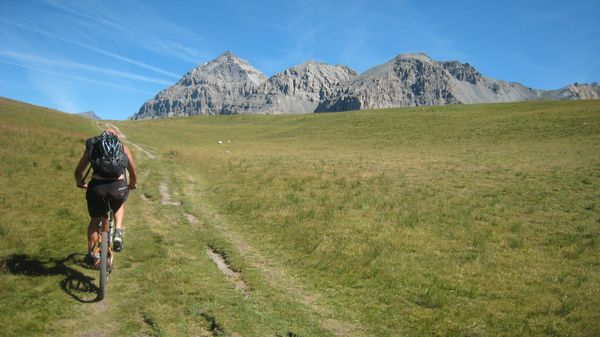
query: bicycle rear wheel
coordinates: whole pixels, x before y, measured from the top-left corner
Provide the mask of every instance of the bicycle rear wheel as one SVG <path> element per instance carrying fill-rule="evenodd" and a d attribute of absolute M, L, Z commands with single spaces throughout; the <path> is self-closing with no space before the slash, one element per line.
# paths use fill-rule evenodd
<path fill-rule="evenodd" d="M 103 299 L 106 293 L 106 290 L 108 274 L 108 242 L 109 240 L 107 231 L 103 231 L 101 240 L 100 249 L 100 284 L 98 297 L 99 301 Z"/>

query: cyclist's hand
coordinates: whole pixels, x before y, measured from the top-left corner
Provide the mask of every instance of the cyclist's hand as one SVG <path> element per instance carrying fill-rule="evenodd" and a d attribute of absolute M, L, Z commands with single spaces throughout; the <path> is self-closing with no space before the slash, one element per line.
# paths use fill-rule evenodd
<path fill-rule="evenodd" d="M 128 187 L 129 190 L 135 190 L 137 188 L 137 184 L 129 184 Z"/>
<path fill-rule="evenodd" d="M 87 184 L 85 183 L 81 184 L 77 184 L 77 188 L 78 187 L 82 189 L 87 190 Z"/>

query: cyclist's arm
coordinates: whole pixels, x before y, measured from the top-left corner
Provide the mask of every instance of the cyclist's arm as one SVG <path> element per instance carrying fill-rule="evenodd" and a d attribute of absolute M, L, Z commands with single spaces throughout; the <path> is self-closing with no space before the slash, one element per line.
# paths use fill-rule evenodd
<path fill-rule="evenodd" d="M 86 167 L 88 166 L 89 162 L 89 158 L 86 150 L 84 152 L 75 170 L 74 174 L 77 186 L 81 188 L 85 188 L 86 186 L 85 181 L 84 183 L 83 173 Z"/>
<path fill-rule="evenodd" d="M 130 149 L 125 145 L 124 144 L 123 148 L 126 155 L 128 159 L 128 163 L 127 170 L 129 174 L 129 189 L 135 189 L 137 186 L 137 170 Z"/>

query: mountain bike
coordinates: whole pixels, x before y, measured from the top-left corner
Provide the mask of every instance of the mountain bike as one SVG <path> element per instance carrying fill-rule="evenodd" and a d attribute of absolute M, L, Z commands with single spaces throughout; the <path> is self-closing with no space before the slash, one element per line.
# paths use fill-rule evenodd
<path fill-rule="evenodd" d="M 93 267 L 99 270 L 99 275 L 100 275 L 97 299 L 98 301 L 103 300 L 106 294 L 106 289 L 109 275 L 112 271 L 113 265 L 113 240 L 116 228 L 114 214 L 109 201 L 110 200 L 104 199 L 108 209 L 107 213 L 102 217 L 98 224 L 97 233 L 97 240 L 94 244 L 91 250 L 92 256 L 94 258 Z M 82 179 L 85 181 L 91 169 L 91 165 Z M 79 187 L 87 190 L 87 183 Z M 99 259 L 95 258 L 99 255 Z"/>

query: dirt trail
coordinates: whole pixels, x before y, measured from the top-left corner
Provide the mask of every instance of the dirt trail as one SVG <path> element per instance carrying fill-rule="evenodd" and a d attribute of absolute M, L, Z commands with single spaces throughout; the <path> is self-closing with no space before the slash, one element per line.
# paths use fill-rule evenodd
<path fill-rule="evenodd" d="M 286 273 L 282 267 L 274 264 L 241 239 L 239 235 L 232 230 L 230 228 L 217 213 L 205 206 L 201 208 L 203 218 L 207 219 L 228 241 L 230 241 L 239 253 L 256 268 L 263 273 L 268 283 L 274 288 L 281 289 L 288 293 L 290 297 L 295 299 L 302 304 L 306 306 L 324 318 L 321 322 L 323 327 L 337 336 L 352 337 L 364 336 L 360 328 L 352 323 L 337 319 L 333 316 L 333 311 L 322 305 L 324 299 L 319 295 L 305 290 L 295 278 Z"/>
<path fill-rule="evenodd" d="M 181 201 L 171 201 L 171 199 L 169 189 L 167 184 L 163 182 L 164 183 L 160 183 L 159 187 L 159 191 L 161 196 L 161 204 L 164 205 L 172 205 L 177 206 L 181 205 Z"/>
<path fill-rule="evenodd" d="M 105 124 L 107 128 L 110 128 L 116 131 L 118 135 L 118 137 L 122 139 L 126 139 L 126 135 L 123 134 L 118 127 L 113 124 L 109 122 L 106 122 Z"/>
<path fill-rule="evenodd" d="M 75 336 L 84 337 L 92 337 L 90 336 L 100 337 L 111 336 L 115 334 L 116 330 L 116 326 L 101 326 L 102 322 L 93 318 L 98 317 L 102 317 L 107 315 L 110 307 L 111 307 L 109 298 L 104 298 L 103 300 L 98 302 L 92 303 L 84 307 L 86 320 L 91 320 L 90 322 L 82 324 L 81 326 L 85 326 L 85 330 Z"/>
<path fill-rule="evenodd" d="M 137 144 L 133 143 L 134 142 L 127 141 L 127 143 L 133 146 L 139 151 L 143 153 L 150 159 L 156 159 L 156 156 L 147 150 L 143 148 Z"/>
<path fill-rule="evenodd" d="M 229 281 L 235 284 L 236 289 L 245 293 L 248 289 L 247 284 L 243 281 L 239 272 L 233 270 L 227 263 L 222 255 L 217 252 L 213 249 L 209 247 L 207 250 L 207 254 L 216 265 L 219 270 L 224 274 Z"/>
<path fill-rule="evenodd" d="M 186 218 L 190 224 L 195 225 L 199 224 L 199 221 L 197 217 L 192 214 L 186 212 L 184 214 Z"/>

